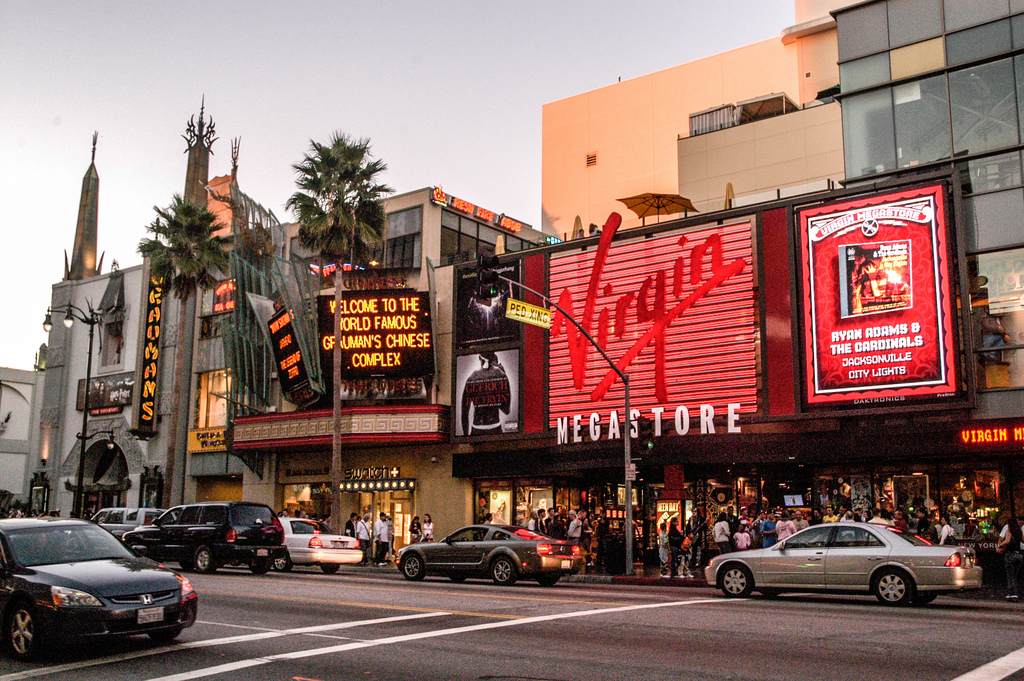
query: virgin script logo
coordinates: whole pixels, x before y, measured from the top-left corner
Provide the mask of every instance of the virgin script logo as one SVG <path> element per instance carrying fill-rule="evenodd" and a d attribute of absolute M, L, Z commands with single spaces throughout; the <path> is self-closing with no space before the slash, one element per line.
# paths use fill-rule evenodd
<path fill-rule="evenodd" d="M 655 393 L 658 401 L 664 403 L 669 400 L 665 377 L 666 331 L 683 313 L 727 280 L 743 271 L 747 263 L 739 257 L 726 265 L 723 260 L 721 235 L 712 234 L 688 250 L 689 285 L 698 287 L 684 297 L 687 259 L 686 255 L 687 235 L 680 236 L 677 243 L 681 253 L 670 269 L 660 270 L 646 277 L 637 291 L 628 291 L 619 296 L 614 305 L 595 311 L 599 290 L 604 297 L 612 296 L 612 284 L 601 282 L 614 235 L 621 224 L 621 216 L 613 211 L 606 221 L 596 253 L 583 306 L 581 326 L 592 338 L 596 320 L 598 346 L 605 348 L 610 330 L 619 339 L 626 333 L 627 321 L 633 321 L 647 329 L 615 364 L 624 373 L 641 351 L 653 343 L 655 355 Z M 560 312 L 555 313 L 551 334 L 556 339 L 565 328 L 574 386 L 577 391 L 584 390 L 590 341 Z M 590 395 L 591 402 L 601 401 L 619 375 L 610 368 Z M 562 290 L 558 299 L 558 306 L 578 320 L 573 292 L 567 288 Z M 708 256 L 710 256 L 710 276 L 704 279 Z M 665 300 L 670 293 L 675 303 Z"/>

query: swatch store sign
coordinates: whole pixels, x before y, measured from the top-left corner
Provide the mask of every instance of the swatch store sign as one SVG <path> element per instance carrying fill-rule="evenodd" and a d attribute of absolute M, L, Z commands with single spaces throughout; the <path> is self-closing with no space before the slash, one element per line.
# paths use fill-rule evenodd
<path fill-rule="evenodd" d="M 636 436 L 638 418 L 652 420 L 654 436 L 730 433 L 740 432 L 739 415 L 756 411 L 755 328 L 751 225 L 748 221 L 711 226 L 644 239 L 613 241 L 622 219 L 613 212 L 604 226 L 598 248 L 552 255 L 550 262 L 550 290 L 561 308 L 582 325 L 630 380 L 631 434 Z M 619 376 L 577 328 L 556 311 L 551 332 L 549 389 L 550 425 L 556 432 L 559 445 L 622 438 L 624 427 L 624 390 Z"/>
<path fill-rule="evenodd" d="M 956 397 L 958 389 L 953 316 L 951 308 L 951 269 L 947 241 L 947 217 L 943 186 L 932 186 L 804 210 L 800 213 L 801 273 L 803 296 L 805 401 L 809 406 L 838 405 L 859 408 Z"/>

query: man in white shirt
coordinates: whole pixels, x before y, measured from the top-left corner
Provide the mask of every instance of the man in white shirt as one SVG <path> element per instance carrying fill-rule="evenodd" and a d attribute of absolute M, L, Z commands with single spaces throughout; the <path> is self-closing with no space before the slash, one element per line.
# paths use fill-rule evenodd
<path fill-rule="evenodd" d="M 386 513 L 381 512 L 377 521 L 374 526 L 374 535 L 376 542 L 376 553 L 374 562 L 379 566 L 385 566 L 390 547 L 389 532 Z"/>
<path fill-rule="evenodd" d="M 580 545 L 580 541 L 582 530 L 582 525 L 575 511 L 569 511 L 570 522 L 567 532 L 567 539 L 571 544 Z"/>
<path fill-rule="evenodd" d="M 371 517 L 369 512 L 356 522 L 355 530 L 356 536 L 360 543 L 360 547 L 363 552 L 363 559 L 360 564 L 367 564 L 370 562 L 372 545 L 371 538 L 370 521 Z"/>

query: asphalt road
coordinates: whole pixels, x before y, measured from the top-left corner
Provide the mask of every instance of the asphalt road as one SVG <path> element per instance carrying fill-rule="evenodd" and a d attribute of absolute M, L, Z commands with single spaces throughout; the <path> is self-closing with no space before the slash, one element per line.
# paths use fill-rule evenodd
<path fill-rule="evenodd" d="M 710 589 L 564 582 L 550 589 L 525 582 L 506 589 L 479 580 L 457 584 L 433 577 L 418 583 L 405 582 L 393 571 L 327 575 L 314 570 L 256 576 L 244 571 L 222 570 L 214 575 L 190 575 L 200 595 L 199 621 L 172 645 L 156 645 L 144 637 L 87 648 L 59 648 L 45 660 L 27 665 L 0 658 L 0 681 L 29 678 L 84 681 L 184 681 L 194 679 L 261 681 L 328 681 L 344 679 L 552 679 L 673 679 L 815 679 L 863 681 L 876 678 L 979 681 L 1024 677 L 1024 604 L 942 597 L 924 608 L 888 608 L 867 597 L 792 595 L 774 599 L 729 600 Z"/>

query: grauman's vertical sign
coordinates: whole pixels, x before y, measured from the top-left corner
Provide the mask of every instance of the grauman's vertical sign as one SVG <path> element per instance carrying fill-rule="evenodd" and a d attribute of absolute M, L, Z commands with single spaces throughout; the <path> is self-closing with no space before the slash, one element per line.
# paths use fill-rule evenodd
<path fill-rule="evenodd" d="M 162 280 L 151 277 L 147 293 L 143 332 L 143 346 L 141 355 L 140 376 L 136 383 L 140 386 L 138 407 L 135 411 L 135 430 L 151 434 L 156 432 L 156 399 L 159 370 L 160 339 L 162 326 L 162 313 L 163 289 Z"/>
<path fill-rule="evenodd" d="M 755 336 L 755 298 L 751 265 L 751 226 L 749 222 L 710 226 L 664 236 L 612 243 L 622 220 L 616 212 L 608 217 L 596 250 L 568 251 L 550 258 L 550 289 L 562 309 L 573 316 L 630 378 L 631 422 L 640 414 L 655 420 L 655 435 L 659 435 L 662 415 L 676 427 L 665 427 L 679 434 L 689 433 L 689 413 L 696 415 L 702 433 L 714 433 L 713 418 L 725 417 L 727 432 L 738 432 L 737 414 L 756 409 Z M 576 328 L 556 312 L 552 329 L 549 396 L 551 426 L 558 429 L 561 442 L 583 439 L 577 436 L 579 419 L 588 421 L 591 439 L 619 437 L 622 388 L 617 375 Z"/>

